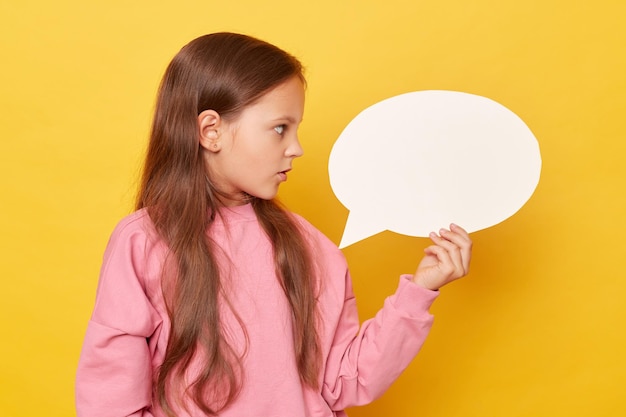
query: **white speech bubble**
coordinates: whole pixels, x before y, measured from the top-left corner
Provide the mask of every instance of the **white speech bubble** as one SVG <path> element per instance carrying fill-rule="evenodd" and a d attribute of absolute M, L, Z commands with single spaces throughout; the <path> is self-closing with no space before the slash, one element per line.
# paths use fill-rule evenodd
<path fill-rule="evenodd" d="M 339 247 L 342 248 L 385 230 L 422 238 L 453 222 L 472 232 L 498 224 L 514 214 L 527 202 L 538 184 L 541 168 L 541 157 L 537 140 L 523 121 L 515 114 L 500 104 L 488 98 L 461 92 L 432 90 L 407 93 L 384 100 L 364 110 L 351 121 L 338 138 L 332 149 L 329 160 L 330 183 L 335 195 L 350 212 Z"/>

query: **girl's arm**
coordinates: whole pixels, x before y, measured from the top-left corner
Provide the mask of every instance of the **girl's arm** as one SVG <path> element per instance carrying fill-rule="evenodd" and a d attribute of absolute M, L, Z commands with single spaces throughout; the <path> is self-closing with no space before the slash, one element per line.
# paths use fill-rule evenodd
<path fill-rule="evenodd" d="M 355 299 L 352 290 L 349 274 L 346 283 L 347 288 L 345 302 L 336 328 L 332 347 L 327 359 L 322 390 L 322 395 L 331 408 L 336 411 L 350 407 L 369 403 L 384 393 L 410 363 L 420 350 L 428 334 L 433 322 L 433 317 L 427 310 L 440 293 L 422 288 L 411 281 L 412 275 L 403 275 L 400 279 L 397 291 L 386 299 L 383 307 L 374 318 L 365 321 L 360 327 Z"/>
<path fill-rule="evenodd" d="M 384 393 L 418 353 L 426 338 L 434 319 L 427 310 L 439 293 L 436 289 L 468 273 L 471 254 L 471 240 L 463 229 L 453 225 L 449 231 L 442 229 L 439 235 L 431 235 L 434 244 L 425 250 L 425 256 L 415 274 L 402 276 L 396 293 L 386 299 L 383 308 L 371 319 L 359 326 L 358 315 L 349 274 L 346 274 L 346 284 L 343 308 L 336 324 L 333 342 L 326 362 L 322 393 L 326 401 L 333 410 L 341 410 L 348 407 L 369 403 Z"/>
<path fill-rule="evenodd" d="M 152 372 L 151 355 L 148 340 L 160 331 L 161 318 L 147 297 L 142 279 L 144 271 L 146 248 L 146 238 L 141 228 L 136 227 L 138 222 L 130 223 L 123 221 L 114 232 L 106 250 L 97 291 L 95 307 L 87 329 L 76 376 L 76 405 L 78 417 L 120 416 L 152 417 L 148 410 L 152 401 Z"/>

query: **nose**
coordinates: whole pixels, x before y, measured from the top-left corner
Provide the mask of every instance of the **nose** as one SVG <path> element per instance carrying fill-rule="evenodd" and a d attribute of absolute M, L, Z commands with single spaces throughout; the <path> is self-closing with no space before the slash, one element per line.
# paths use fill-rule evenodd
<path fill-rule="evenodd" d="M 285 155 L 285 156 L 294 158 L 302 156 L 304 153 L 304 151 L 301 145 L 297 136 L 295 136 L 293 140 L 291 142 L 286 150 Z"/>

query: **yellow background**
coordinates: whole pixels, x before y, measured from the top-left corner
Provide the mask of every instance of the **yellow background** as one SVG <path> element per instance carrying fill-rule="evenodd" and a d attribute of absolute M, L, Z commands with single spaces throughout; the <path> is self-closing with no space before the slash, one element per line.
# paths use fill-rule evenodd
<path fill-rule="evenodd" d="M 0 139 L 0 280 L 0 415 L 7 416 L 73 416 L 73 379 L 83 335 L 92 306 L 102 252 L 115 222 L 130 212 L 157 84 L 167 63 L 183 44 L 201 34 L 220 30 L 241 31 L 271 41 L 299 56 L 308 68 L 308 102 L 301 134 L 306 153 L 281 193 L 282 199 L 338 243 L 347 214 L 330 189 L 326 165 L 331 146 L 345 125 L 363 108 L 401 92 L 429 89 L 459 90 L 492 98 L 518 114 L 532 129 L 540 144 L 544 164 L 540 184 L 528 204 L 504 223 L 474 234 L 475 256 L 471 277 L 445 288 L 433 309 L 436 324 L 420 355 L 383 398 L 366 407 L 350 410 L 351 416 L 625 416 L 626 364 L 626 265 L 626 138 L 626 2 L 621 0 L 573 1 L 558 0 L 318 1 L 255 0 L 237 1 L 84 1 L 0 0 Z M 346 248 L 363 320 L 371 316 L 395 288 L 398 274 L 413 271 L 427 241 L 385 232 Z"/>

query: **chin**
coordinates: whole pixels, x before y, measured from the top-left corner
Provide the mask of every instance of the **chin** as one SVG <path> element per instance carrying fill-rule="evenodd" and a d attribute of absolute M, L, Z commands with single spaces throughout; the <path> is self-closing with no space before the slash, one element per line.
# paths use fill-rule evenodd
<path fill-rule="evenodd" d="M 277 195 L 278 193 L 276 190 L 276 192 L 256 193 L 245 193 L 247 194 L 251 197 L 260 199 L 265 200 L 270 200 L 274 199 Z"/>

